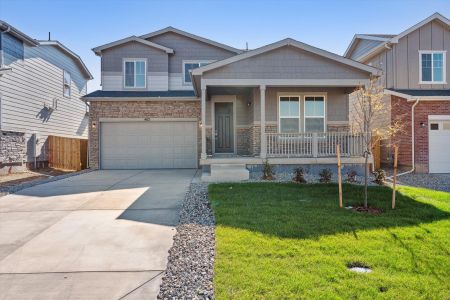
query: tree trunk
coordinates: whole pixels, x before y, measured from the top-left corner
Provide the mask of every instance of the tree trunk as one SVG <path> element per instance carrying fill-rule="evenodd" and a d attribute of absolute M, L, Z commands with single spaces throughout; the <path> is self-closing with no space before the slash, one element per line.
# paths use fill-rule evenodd
<path fill-rule="evenodd" d="M 369 170 L 368 159 L 369 155 L 366 151 L 365 158 L 365 173 L 364 190 L 364 207 L 367 208 L 368 206 L 368 170 Z"/>

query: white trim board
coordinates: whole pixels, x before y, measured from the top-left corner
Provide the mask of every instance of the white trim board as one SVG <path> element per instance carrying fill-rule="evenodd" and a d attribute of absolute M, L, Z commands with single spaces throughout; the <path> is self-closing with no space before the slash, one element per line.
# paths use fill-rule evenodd
<path fill-rule="evenodd" d="M 106 44 L 92 48 L 92 51 L 97 55 L 101 56 L 101 52 L 106 49 L 120 45 L 130 42 L 137 42 L 153 48 L 161 50 L 169 54 L 173 54 L 174 50 L 152 42 L 146 40 L 133 35 L 129 37 L 119 40 Z"/>

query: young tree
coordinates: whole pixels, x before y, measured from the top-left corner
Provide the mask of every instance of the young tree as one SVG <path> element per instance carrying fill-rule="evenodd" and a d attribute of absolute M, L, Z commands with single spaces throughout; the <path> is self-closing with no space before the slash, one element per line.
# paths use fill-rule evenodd
<path fill-rule="evenodd" d="M 371 78 L 367 85 L 358 87 L 352 96 L 352 109 L 351 113 L 352 121 L 352 130 L 363 133 L 363 139 L 364 151 L 363 155 L 365 159 L 365 170 L 364 207 L 368 208 L 368 195 L 369 159 L 372 155 L 372 150 L 375 144 L 382 140 L 388 141 L 392 143 L 394 136 L 400 132 L 403 127 L 399 121 L 390 122 L 392 121 L 385 116 L 389 116 L 390 102 L 387 102 L 384 93 L 384 88 L 379 83 L 377 78 Z"/>

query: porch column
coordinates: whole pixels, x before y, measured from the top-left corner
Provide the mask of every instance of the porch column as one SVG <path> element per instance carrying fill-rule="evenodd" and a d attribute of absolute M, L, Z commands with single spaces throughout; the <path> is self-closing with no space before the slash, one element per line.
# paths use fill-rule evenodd
<path fill-rule="evenodd" d="M 260 120 L 260 130 L 261 134 L 260 141 L 260 157 L 262 158 L 266 158 L 267 148 L 267 144 L 265 132 L 265 103 L 266 86 L 264 85 L 260 85 L 260 109 L 261 113 Z"/>
<path fill-rule="evenodd" d="M 201 159 L 205 159 L 207 158 L 206 147 L 206 87 L 202 87 L 201 92 Z"/>

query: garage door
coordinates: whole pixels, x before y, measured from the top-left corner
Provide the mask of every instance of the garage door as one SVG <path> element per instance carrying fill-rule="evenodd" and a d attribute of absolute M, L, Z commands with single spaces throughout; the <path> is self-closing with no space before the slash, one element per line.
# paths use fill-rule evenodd
<path fill-rule="evenodd" d="M 100 130 L 101 131 L 100 142 L 100 160 L 102 169 L 142 169 L 165 168 L 197 168 L 197 127 L 196 122 L 174 122 L 170 121 L 156 122 L 102 122 Z"/>
<path fill-rule="evenodd" d="M 434 118 L 437 116 L 430 116 L 429 125 L 429 173 L 450 173 L 450 116 L 446 116 L 441 119 Z"/>

